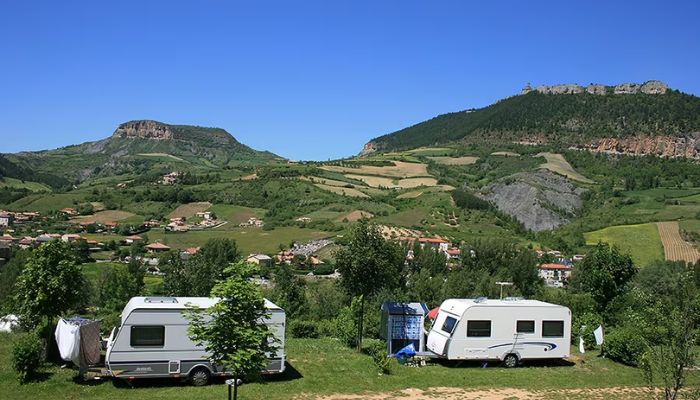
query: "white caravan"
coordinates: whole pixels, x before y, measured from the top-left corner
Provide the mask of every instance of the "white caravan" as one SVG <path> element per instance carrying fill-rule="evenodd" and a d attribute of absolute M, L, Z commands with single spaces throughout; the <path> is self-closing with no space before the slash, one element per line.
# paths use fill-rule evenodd
<path fill-rule="evenodd" d="M 494 300 L 480 299 L 448 299 L 442 303 L 427 340 L 427 349 L 439 356 L 451 360 L 501 360 L 506 367 L 516 367 L 521 360 L 538 359 L 558 359 L 568 357 L 570 353 L 571 321 L 571 311 L 566 307 L 534 300 L 510 299 Z"/>
<path fill-rule="evenodd" d="M 121 314 L 121 325 L 113 330 L 108 341 L 105 362 L 110 374 L 114 377 L 127 379 L 146 378 L 163 378 L 167 377 L 188 379 L 195 385 L 206 385 L 212 376 L 230 375 L 227 371 L 209 361 L 209 355 L 203 346 L 197 346 L 188 336 L 189 321 L 184 317 L 184 311 L 190 307 L 209 308 L 218 302 L 217 298 L 189 297 L 133 297 L 127 304 Z M 277 340 L 275 353 L 269 355 L 269 363 L 265 373 L 282 373 L 285 368 L 284 346 L 285 342 L 285 311 L 265 298 L 265 305 L 268 314 L 264 321 Z"/>

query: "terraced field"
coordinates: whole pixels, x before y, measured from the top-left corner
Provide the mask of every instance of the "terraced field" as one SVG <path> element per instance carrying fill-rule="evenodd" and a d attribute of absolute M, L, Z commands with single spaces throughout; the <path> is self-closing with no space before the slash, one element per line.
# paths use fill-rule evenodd
<path fill-rule="evenodd" d="M 427 158 L 440 164 L 449 165 L 470 165 L 476 163 L 480 157 L 467 156 L 457 157 L 433 156 L 435 157 L 427 157 Z"/>
<path fill-rule="evenodd" d="M 660 237 L 663 244 L 665 256 L 666 260 L 677 261 L 696 262 L 700 257 L 700 252 L 693 246 L 689 243 L 683 240 L 680 234 L 678 221 L 669 221 L 667 222 L 658 222 L 657 225 Z"/>
<path fill-rule="evenodd" d="M 561 154 L 544 152 L 536 155 L 536 157 L 544 157 L 547 162 L 539 167 L 543 168 L 564 176 L 570 179 L 585 183 L 595 183 L 576 171 Z"/>
<path fill-rule="evenodd" d="M 405 178 L 430 176 L 427 170 L 427 165 L 422 163 L 411 163 L 392 160 L 393 166 L 378 166 L 362 165 L 356 168 L 352 167 L 338 166 L 333 165 L 320 167 L 323 169 L 329 171 L 347 174 L 362 174 L 383 176 L 397 178 Z"/>
<path fill-rule="evenodd" d="M 352 188 L 343 187 L 326 185 L 322 184 L 314 184 L 319 188 L 334 193 L 347 196 L 354 197 L 358 197 L 369 198 L 370 196 L 356 189 Z"/>
<path fill-rule="evenodd" d="M 419 178 L 412 178 L 398 179 L 386 177 L 363 175 L 357 175 L 347 174 L 346 177 L 362 181 L 372 187 L 397 188 L 413 188 L 423 186 L 433 186 L 437 185 L 437 180 L 434 178 L 423 177 Z"/>

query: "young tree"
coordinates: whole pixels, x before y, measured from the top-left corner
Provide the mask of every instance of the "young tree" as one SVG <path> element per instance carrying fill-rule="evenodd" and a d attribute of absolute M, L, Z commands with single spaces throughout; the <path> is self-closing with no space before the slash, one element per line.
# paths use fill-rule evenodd
<path fill-rule="evenodd" d="M 196 343 L 204 346 L 211 355 L 211 361 L 234 373 L 236 377 L 244 375 L 256 375 L 267 366 L 267 353 L 273 351 L 272 335 L 268 328 L 261 320 L 266 314 L 264 300 L 257 286 L 248 279 L 254 269 L 245 263 L 237 263 L 229 266 L 226 271 L 227 279 L 216 284 L 211 292 L 211 296 L 220 300 L 208 310 L 192 309 L 186 315 L 190 321 L 189 336 Z"/>
<path fill-rule="evenodd" d="M 28 259 L 16 285 L 16 302 L 23 324 L 31 328 L 36 327 L 44 318 L 49 325 L 54 318 L 80 304 L 84 279 L 80 267 L 75 264 L 73 250 L 69 244 L 59 240 L 53 240 L 37 248 Z"/>
<path fill-rule="evenodd" d="M 630 256 L 619 252 L 617 247 L 599 242 L 595 249 L 587 254 L 583 261 L 579 263 L 573 272 L 570 286 L 576 291 L 590 293 L 596 304 L 596 313 L 601 316 L 601 326 L 605 327 L 605 315 L 609 306 L 614 299 L 626 292 L 629 282 L 635 275 L 637 270 Z M 604 351 L 604 346 L 601 346 L 601 355 Z"/>
<path fill-rule="evenodd" d="M 163 281 L 163 287 L 165 294 L 173 296 L 191 296 L 192 287 L 185 262 L 184 262 L 177 251 L 171 251 L 159 258 L 159 267 L 164 274 Z"/>
<path fill-rule="evenodd" d="M 654 304 L 648 312 L 652 317 L 648 324 L 653 326 L 656 331 L 649 342 L 647 351 L 642 357 L 640 365 L 645 379 L 653 391 L 660 383 L 666 400 L 677 400 L 679 391 L 685 386 L 685 379 L 689 368 L 695 365 L 695 345 L 698 337 L 696 326 L 700 320 L 698 316 L 700 309 L 698 290 L 694 284 L 692 274 L 684 274 L 683 279 L 677 282 L 674 292 L 670 297 L 654 297 Z"/>
<path fill-rule="evenodd" d="M 403 280 L 403 267 L 405 256 L 400 246 L 393 242 L 385 241 L 377 227 L 370 225 L 367 219 L 362 219 L 354 226 L 349 236 L 348 244 L 339 250 L 336 257 L 336 266 L 341 275 L 340 284 L 351 296 L 360 296 L 360 306 L 358 318 L 357 347 L 359 352 L 362 348 L 364 305 L 366 298 L 385 288 L 399 287 Z"/>
<path fill-rule="evenodd" d="M 603 315 L 614 298 L 624 293 L 627 289 L 627 284 L 635 275 L 637 271 L 630 256 L 626 254 L 622 254 L 617 247 L 599 242 L 595 249 L 587 254 L 574 270 L 570 286 L 575 290 L 590 293 L 593 297 L 597 305 L 597 313 Z"/>
<path fill-rule="evenodd" d="M 294 274 L 288 266 L 282 265 L 276 270 L 273 278 L 274 286 L 273 294 L 275 302 L 283 308 L 289 318 L 297 317 L 304 308 L 305 302 L 305 297 L 303 287 L 303 283 L 295 278 Z"/>

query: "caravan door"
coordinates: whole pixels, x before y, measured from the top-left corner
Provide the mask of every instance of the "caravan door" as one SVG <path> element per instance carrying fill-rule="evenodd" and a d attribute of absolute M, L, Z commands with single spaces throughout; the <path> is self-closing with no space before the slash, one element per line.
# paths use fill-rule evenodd
<path fill-rule="evenodd" d="M 428 336 L 427 345 L 428 350 L 440 356 L 447 356 L 447 352 L 452 334 L 458 324 L 459 318 L 455 315 L 444 312 L 441 311 L 437 316 L 432 328 Z"/>

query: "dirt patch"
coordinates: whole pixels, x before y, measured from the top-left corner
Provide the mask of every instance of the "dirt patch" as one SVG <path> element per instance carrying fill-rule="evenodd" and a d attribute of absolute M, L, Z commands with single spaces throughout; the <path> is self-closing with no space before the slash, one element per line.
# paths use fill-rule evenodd
<path fill-rule="evenodd" d="M 491 155 L 498 156 L 506 156 L 517 157 L 521 155 L 519 154 L 514 152 L 504 151 L 497 151 L 499 152 L 495 152 L 491 153 Z"/>
<path fill-rule="evenodd" d="M 373 214 L 366 211 L 359 210 L 355 210 L 345 215 L 342 215 L 336 218 L 336 221 L 342 221 L 346 220 L 349 222 L 355 222 L 363 218 L 371 218 L 375 216 Z"/>
<path fill-rule="evenodd" d="M 170 154 L 164 153 L 140 153 L 137 155 L 142 156 L 157 157 L 161 157 L 170 158 L 179 161 L 186 161 L 181 158 Z"/>
<path fill-rule="evenodd" d="M 362 165 L 356 168 L 344 166 L 324 166 L 320 168 L 334 172 L 353 174 L 367 174 L 391 177 L 394 178 L 405 178 L 427 176 L 431 176 L 427 171 L 427 165 L 422 163 L 412 163 L 400 161 L 392 161 L 393 166 L 384 166 L 380 167 L 376 166 Z"/>
<path fill-rule="evenodd" d="M 427 157 L 427 158 L 440 164 L 449 165 L 470 165 L 476 163 L 479 157 L 468 156 L 458 157 L 448 157 L 436 156 L 434 157 Z"/>
<path fill-rule="evenodd" d="M 437 180 L 434 178 L 416 178 L 394 179 L 385 177 L 373 176 L 357 175 L 345 174 L 347 178 L 359 180 L 367 184 L 368 186 L 382 188 L 414 188 L 422 186 L 433 186 L 437 185 Z"/>
<path fill-rule="evenodd" d="M 254 180 L 258 178 L 257 174 L 255 173 L 247 175 L 246 175 L 239 178 L 239 180 Z"/>
<path fill-rule="evenodd" d="M 85 221 L 92 221 L 96 223 L 104 224 L 106 222 L 113 222 L 120 221 L 136 215 L 130 212 L 117 210 L 107 210 L 105 211 L 100 211 L 92 215 L 82 216 L 70 219 L 70 221 L 74 223 L 79 223 Z"/>
<path fill-rule="evenodd" d="M 648 389 L 639 387 L 625 388 L 564 389 L 560 390 L 534 390 L 510 388 L 490 389 L 479 389 L 475 390 L 450 387 L 435 387 L 426 389 L 409 388 L 394 392 L 372 392 L 360 394 L 335 394 L 323 396 L 300 396 L 296 398 L 323 400 L 358 400 L 362 399 L 375 400 L 495 400 L 508 399 L 529 400 L 562 399 L 638 399 L 653 398 Z"/>
<path fill-rule="evenodd" d="M 593 181 L 587 178 L 576 171 L 561 154 L 550 153 L 548 152 L 545 152 L 536 154 L 536 157 L 543 157 L 548 161 L 544 164 L 540 165 L 540 168 L 544 168 L 573 180 L 575 180 L 584 183 L 594 183 Z"/>
<path fill-rule="evenodd" d="M 302 180 L 309 181 L 313 183 L 318 183 L 329 186 L 344 187 L 350 187 L 354 188 L 361 187 L 365 187 L 363 186 L 355 185 L 347 182 L 336 180 L 319 177 L 313 176 L 303 176 L 298 179 Z"/>
<path fill-rule="evenodd" d="M 411 237 L 418 238 L 422 236 L 422 232 L 412 229 L 390 226 L 384 225 L 380 225 L 379 227 L 383 236 L 388 239 L 390 238 L 405 237 Z"/>
<path fill-rule="evenodd" d="M 679 226 L 677 221 L 669 221 L 667 222 L 658 222 L 657 225 L 659 233 L 663 246 L 666 260 L 677 261 L 683 261 L 695 263 L 700 257 L 700 252 L 693 246 L 689 243 L 683 240 L 679 232 Z"/>
<path fill-rule="evenodd" d="M 178 206 L 174 211 L 169 214 L 169 218 L 187 218 L 195 216 L 197 212 L 202 212 L 207 210 L 212 204 L 208 202 L 195 202 Z"/>

